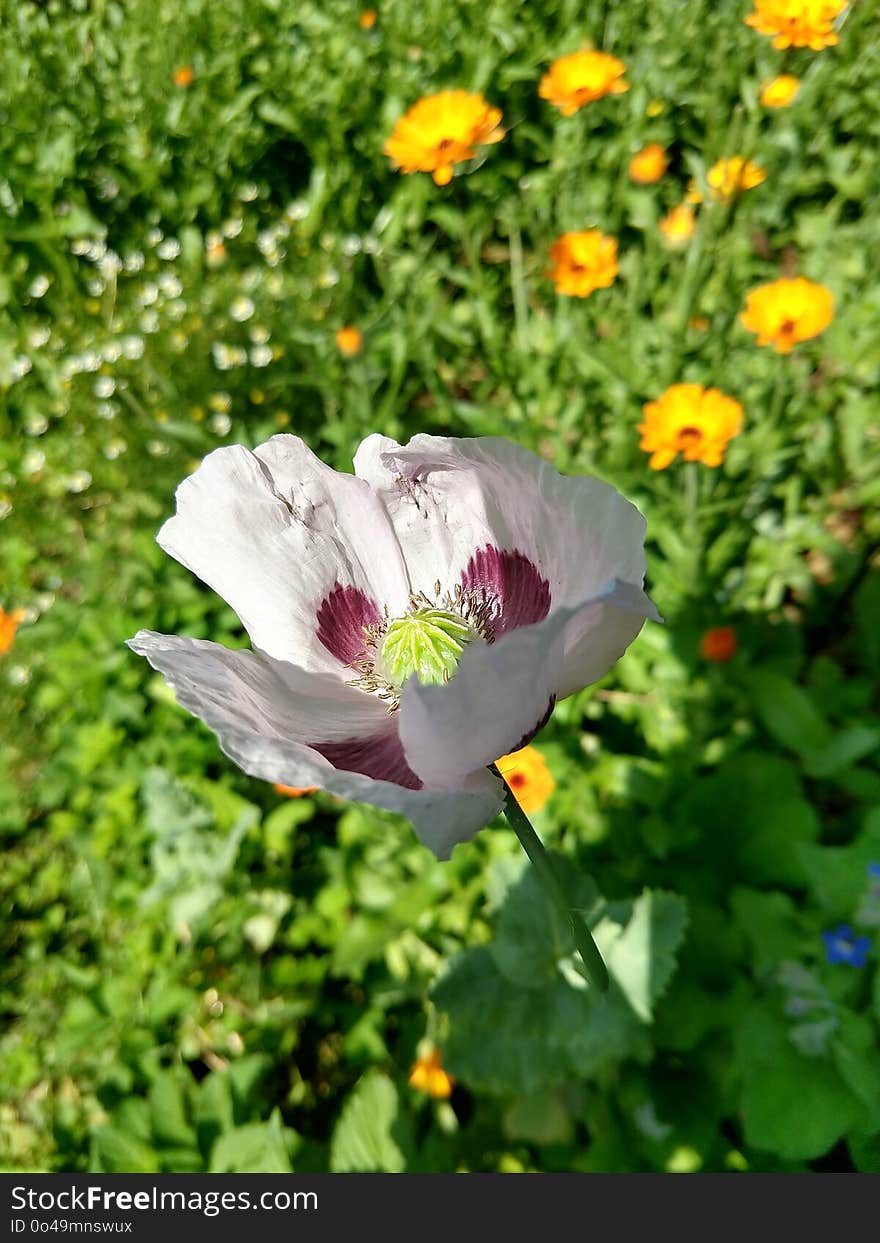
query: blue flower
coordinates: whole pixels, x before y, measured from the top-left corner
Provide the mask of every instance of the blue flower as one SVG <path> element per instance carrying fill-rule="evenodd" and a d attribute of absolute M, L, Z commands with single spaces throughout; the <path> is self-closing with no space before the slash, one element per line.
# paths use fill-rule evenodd
<path fill-rule="evenodd" d="M 873 878 L 880 878 L 880 863 L 872 862 L 868 864 L 868 874 Z"/>
<path fill-rule="evenodd" d="M 821 933 L 826 946 L 827 960 L 829 964 L 843 963 L 857 967 L 864 967 L 872 944 L 868 936 L 855 936 L 852 928 L 846 924 L 842 924 L 833 930 L 827 930 Z"/>

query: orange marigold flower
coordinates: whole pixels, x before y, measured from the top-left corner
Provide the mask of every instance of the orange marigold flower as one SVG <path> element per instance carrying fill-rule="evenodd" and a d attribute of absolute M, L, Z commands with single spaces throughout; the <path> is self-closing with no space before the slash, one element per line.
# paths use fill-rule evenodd
<path fill-rule="evenodd" d="M 186 88 L 190 86 L 194 80 L 194 72 L 191 66 L 187 65 L 181 65 L 176 68 L 173 75 L 173 81 L 176 86 L 180 88 Z"/>
<path fill-rule="evenodd" d="M 839 42 L 832 24 L 846 6 L 846 0 L 754 0 L 755 10 L 744 19 L 745 23 L 765 35 L 772 35 L 774 48 L 782 50 L 792 47 L 808 47 L 816 52 Z"/>
<path fill-rule="evenodd" d="M 834 313 L 834 298 L 826 287 L 802 277 L 781 279 L 759 286 L 747 295 L 745 308 L 738 318 L 749 331 L 756 333 L 758 345 L 772 345 L 778 353 L 788 354 L 796 343 L 818 336 L 831 323 Z"/>
<path fill-rule="evenodd" d="M 668 214 L 660 221 L 658 226 L 664 237 L 667 244 L 672 247 L 680 247 L 685 245 L 694 234 L 696 226 L 695 213 L 689 205 L 682 203 L 672 208 Z"/>
<path fill-rule="evenodd" d="M 366 30 L 372 29 L 375 25 L 377 20 L 377 14 L 375 10 L 371 9 L 366 9 L 361 12 L 358 19 L 358 24 L 361 29 Z"/>
<path fill-rule="evenodd" d="M 553 792 L 556 784 L 544 757 L 536 747 L 528 745 L 515 752 L 504 756 L 496 761 L 496 766 L 513 792 L 523 812 L 530 813 L 542 810 Z"/>
<path fill-rule="evenodd" d="M 338 330 L 335 335 L 335 342 L 341 354 L 346 357 L 353 357 L 359 353 L 363 345 L 363 335 L 360 329 L 352 325 L 345 325 Z"/>
<path fill-rule="evenodd" d="M 546 274 L 554 281 L 557 292 L 569 296 L 586 297 L 596 289 L 609 287 L 618 275 L 617 240 L 594 229 L 563 234 L 551 245 L 549 253 L 551 265 Z"/>
<path fill-rule="evenodd" d="M 658 143 L 650 143 L 631 158 L 629 166 L 629 175 L 632 180 L 641 184 L 649 184 L 657 181 L 662 177 L 668 166 L 668 158 L 664 147 Z"/>
<path fill-rule="evenodd" d="M 775 109 L 781 109 L 791 104 L 797 95 L 800 87 L 800 80 L 792 75 L 784 74 L 762 83 L 759 100 L 762 106 Z"/>
<path fill-rule="evenodd" d="M 725 663 L 731 660 L 737 651 L 738 643 L 736 632 L 732 626 L 724 626 L 705 630 L 700 642 L 700 654 L 706 660 L 715 663 Z"/>
<path fill-rule="evenodd" d="M 436 1099 L 448 1099 L 451 1094 L 454 1080 L 443 1068 L 439 1050 L 433 1049 L 428 1053 L 417 1058 L 411 1069 L 408 1082 L 410 1086 Z"/>
<path fill-rule="evenodd" d="M 626 68 L 623 62 L 609 54 L 597 51 L 582 50 L 562 57 L 553 62 L 548 72 L 543 75 L 538 88 L 540 97 L 547 100 L 560 109 L 564 116 L 571 116 L 586 104 L 610 94 L 618 94 L 628 91 L 629 85 L 623 78 Z"/>
<path fill-rule="evenodd" d="M 696 384 L 684 383 L 670 386 L 657 400 L 644 404 L 644 422 L 637 427 L 641 435 L 640 448 L 652 454 L 648 464 L 655 470 L 665 469 L 681 451 L 686 461 L 697 461 L 714 468 L 721 464 L 728 442 L 741 431 L 743 410 L 739 402 L 716 389 Z"/>
<path fill-rule="evenodd" d="M 276 793 L 292 798 L 305 796 L 316 791 L 319 787 L 296 787 L 287 785 L 280 783 L 275 783 L 274 788 Z"/>
<path fill-rule="evenodd" d="M 741 156 L 735 156 L 719 160 L 707 173 L 707 180 L 713 199 L 727 201 L 740 192 L 754 188 L 762 183 L 766 178 L 766 173 L 758 164 Z"/>
<path fill-rule="evenodd" d="M 447 185 L 453 175 L 454 165 L 474 157 L 478 146 L 500 142 L 505 133 L 500 127 L 502 115 L 500 110 L 489 105 L 481 93 L 470 93 L 461 89 L 445 91 L 420 99 L 398 121 L 391 136 L 382 150 L 403 173 L 430 172 L 436 185 Z"/>
<path fill-rule="evenodd" d="M 13 644 L 18 627 L 24 617 L 24 611 L 20 609 L 7 613 L 0 607 L 0 656 L 10 650 Z"/>

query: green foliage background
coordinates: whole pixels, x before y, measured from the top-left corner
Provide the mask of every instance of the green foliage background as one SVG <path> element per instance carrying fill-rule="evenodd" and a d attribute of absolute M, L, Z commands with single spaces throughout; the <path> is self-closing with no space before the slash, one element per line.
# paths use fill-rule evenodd
<path fill-rule="evenodd" d="M 359 1170 L 880 1170 L 880 984 L 875 943 L 865 967 L 828 963 L 822 933 L 844 921 L 876 942 L 880 893 L 868 865 L 880 863 L 878 441 L 880 207 L 875 193 L 880 114 L 876 2 L 856 0 L 833 50 L 781 54 L 742 23 L 748 4 L 469 0 L 382 3 L 369 31 L 345 0 L 1 0 L 0 108 L 0 606 L 28 610 L 13 649 L 0 659 L 0 939 L 0 1162 L 12 1169 L 124 1171 Z M 439 865 L 395 817 L 318 795 L 290 802 L 235 770 L 122 641 L 142 626 L 242 645 L 237 618 L 152 542 L 180 479 L 217 443 L 254 443 L 289 428 L 341 469 L 365 433 L 505 434 L 571 471 L 597 474 L 617 484 L 648 516 L 650 587 L 667 625 L 650 625 L 608 679 L 560 705 L 540 741 L 558 788 L 535 822 L 590 916 L 614 977 L 608 997 L 591 996 L 509 830 L 496 824 Z M 483 90 L 503 111 L 509 135 L 445 187 L 393 173 L 380 148 L 404 107 L 444 85 Z M 746 424 L 720 468 L 649 470 L 636 433 L 642 404 L 677 379 L 716 385 L 743 402 Z M 829 285 L 838 305 L 831 328 L 787 359 L 758 348 L 735 318 L 752 286 L 793 270 Z M 590 39 L 625 60 L 632 90 L 563 119 L 535 93 L 548 61 Z M 703 207 L 698 237 L 681 253 L 661 247 L 656 222 L 719 155 L 754 154 L 768 178 L 732 208 Z M 585 302 L 557 299 L 544 275 L 548 245 L 561 230 L 596 226 L 620 238 L 621 278 Z M 436 1042 L 457 1085 L 450 1101 L 431 1101 L 406 1085 L 421 1041 Z M 669 146 L 672 168 L 657 186 L 633 187 L 627 161 L 648 140 Z M 776 113 L 757 106 L 758 83 L 785 69 L 804 79 L 797 103 Z M 702 631 L 733 624 L 740 650 L 727 666 L 700 659 Z M 348 322 L 364 329 L 364 351 L 348 362 L 334 348 L 334 330 Z M 189 88 L 172 83 L 181 64 L 195 72 Z"/>

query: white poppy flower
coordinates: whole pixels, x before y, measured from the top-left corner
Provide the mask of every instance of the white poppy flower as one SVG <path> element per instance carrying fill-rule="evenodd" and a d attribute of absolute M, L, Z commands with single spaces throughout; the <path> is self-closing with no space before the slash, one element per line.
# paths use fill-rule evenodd
<path fill-rule="evenodd" d="M 643 591 L 645 519 L 614 488 L 593 478 L 561 476 L 549 463 L 502 439 L 416 436 L 405 447 L 381 435 L 368 436 L 356 453 L 354 475 L 333 471 L 296 436 L 277 435 L 253 451 L 237 445 L 212 451 L 177 491 L 177 512 L 160 530 L 158 543 L 227 600 L 238 614 L 252 641 L 253 651 L 231 651 L 210 642 L 141 631 L 128 644 L 167 678 L 181 704 L 214 729 L 226 754 L 253 777 L 297 787 L 311 786 L 400 813 L 411 819 L 421 840 L 442 858 L 501 812 L 506 789 L 488 765 L 525 744 L 548 719 L 555 701 L 603 677 L 656 611 Z"/>

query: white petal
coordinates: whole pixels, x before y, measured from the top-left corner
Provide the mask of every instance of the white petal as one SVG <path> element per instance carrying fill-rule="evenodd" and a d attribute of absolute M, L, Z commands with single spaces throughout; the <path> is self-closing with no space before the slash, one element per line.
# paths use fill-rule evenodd
<path fill-rule="evenodd" d="M 225 598 L 238 614 L 255 645 L 276 658 L 316 670 L 339 671 L 342 663 L 317 637 L 317 612 L 336 583 L 364 592 L 382 610 L 402 611 L 410 592 L 401 553 L 382 506 L 363 482 L 325 466 L 296 436 L 278 436 L 252 452 L 239 445 L 214 450 L 177 490 L 177 514 L 164 524 L 157 539 L 161 546 Z"/>
<path fill-rule="evenodd" d="M 552 609 L 574 605 L 598 594 L 611 577 L 642 586 L 645 572 L 644 542 L 645 522 L 638 510 L 609 485 L 593 478 L 563 476 L 549 463 L 507 440 L 492 438 L 456 439 L 417 435 L 405 447 L 377 434 L 364 440 L 355 457 L 355 470 L 382 498 L 404 552 L 414 589 L 431 594 L 437 579 L 445 590 L 454 588 L 474 552 L 488 544 L 504 551 L 519 551 L 530 559 L 550 585 Z"/>
<path fill-rule="evenodd" d="M 577 611 L 566 626 L 564 652 L 556 698 L 561 699 L 599 680 L 609 671 L 639 633 L 646 619 L 662 621 L 655 607 L 640 587 L 620 581 L 606 598 L 586 605 Z"/>
<path fill-rule="evenodd" d="M 342 739 L 371 731 L 388 718 L 381 702 L 352 688 L 332 675 L 308 674 L 256 652 L 232 651 L 211 643 L 141 631 L 128 645 L 146 658 L 170 683 L 180 704 L 202 720 L 217 734 L 222 750 L 247 773 L 262 780 L 297 786 L 315 785 L 331 793 L 403 814 L 413 823 L 420 840 L 441 858 L 447 858 L 456 842 L 465 841 L 500 812 L 504 795 L 500 783 L 487 772 L 470 774 L 457 790 L 412 790 L 396 784 L 337 769 L 303 741 L 311 738 Z"/>
<path fill-rule="evenodd" d="M 455 675 L 445 686 L 424 686 L 414 677 L 405 684 L 401 700 L 399 735 L 410 767 L 429 786 L 458 785 L 467 774 L 522 746 L 546 717 L 555 700 L 588 683 L 566 686 L 570 674 L 567 652 L 571 643 L 571 664 L 582 666 L 591 681 L 604 675 L 639 630 L 645 616 L 632 613 L 640 597 L 646 610 L 654 608 L 639 589 L 612 580 L 600 596 L 577 607 L 559 609 L 542 622 L 510 631 L 494 644 L 469 646 L 464 652 Z M 592 640 L 595 644 L 595 653 L 588 650 Z"/>

